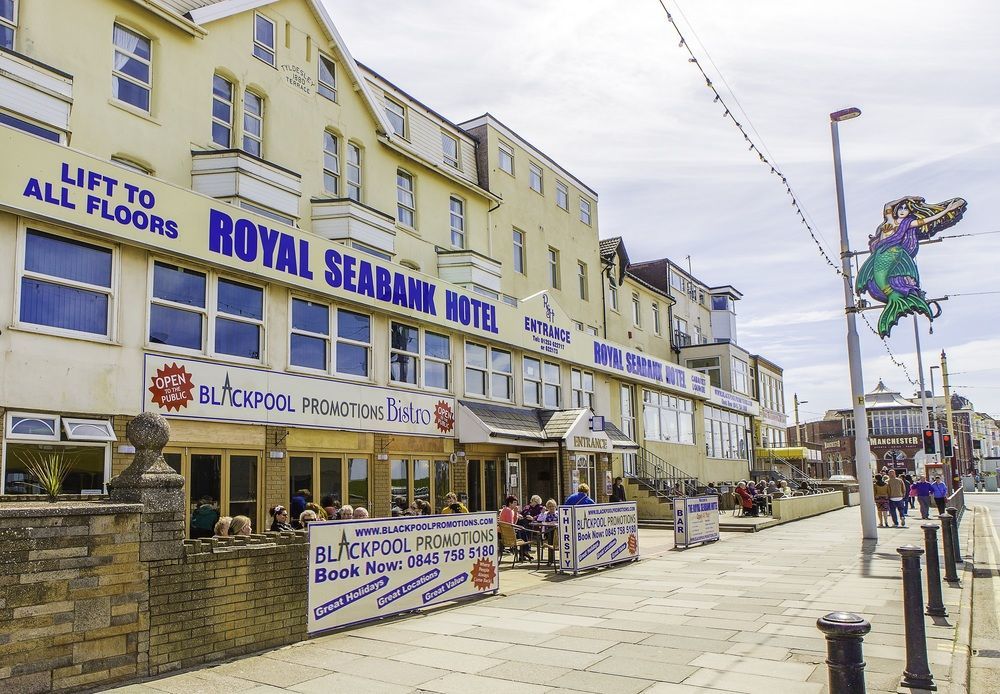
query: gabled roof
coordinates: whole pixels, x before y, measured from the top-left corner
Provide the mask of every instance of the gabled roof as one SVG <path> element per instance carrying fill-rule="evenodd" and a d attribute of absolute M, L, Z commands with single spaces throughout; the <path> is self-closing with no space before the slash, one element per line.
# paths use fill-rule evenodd
<path fill-rule="evenodd" d="M 616 282 L 620 286 L 631 264 L 623 240 L 621 236 L 618 236 L 599 240 L 599 253 L 603 261 L 610 265 L 616 266 L 618 271 Z"/>

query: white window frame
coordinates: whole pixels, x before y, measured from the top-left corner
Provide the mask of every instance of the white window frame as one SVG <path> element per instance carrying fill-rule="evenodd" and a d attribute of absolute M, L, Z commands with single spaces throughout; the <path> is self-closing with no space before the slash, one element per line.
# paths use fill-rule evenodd
<path fill-rule="evenodd" d="M 152 113 L 152 90 L 153 68 L 152 64 L 153 52 L 153 42 L 149 37 L 126 25 L 115 22 L 113 26 L 112 57 L 112 94 L 115 101 L 124 105 L 128 108 L 132 108 L 145 113 Z M 148 106 L 145 108 L 120 98 L 115 87 L 115 78 L 128 82 L 148 92 Z M 144 58 L 116 43 L 114 39 L 114 31 L 119 29 L 138 38 L 147 42 L 149 46 L 150 59 Z M 125 73 L 115 68 L 116 59 L 119 52 L 128 59 L 139 61 L 147 66 L 149 81 L 144 83 L 136 77 Z"/>
<path fill-rule="evenodd" d="M 568 204 L 569 190 L 567 184 L 557 180 L 556 183 L 556 203 L 558 207 L 568 212 Z"/>
<path fill-rule="evenodd" d="M 363 168 L 362 151 L 361 146 L 348 140 L 346 147 L 347 147 L 346 166 L 346 188 L 347 198 L 361 203 L 362 195 L 362 180 Z"/>
<path fill-rule="evenodd" d="M 580 199 L 580 221 L 589 226 L 592 224 L 592 210 L 590 201 L 582 197 Z"/>
<path fill-rule="evenodd" d="M 751 380 L 749 363 L 735 356 L 731 356 L 731 379 L 734 392 L 746 395 L 750 395 L 750 388 Z M 742 371 L 737 365 L 743 366 Z"/>
<path fill-rule="evenodd" d="M 319 51 L 317 65 L 317 93 L 325 98 L 330 100 L 335 103 L 338 101 L 337 90 L 337 80 L 336 63 L 333 59 Z M 328 67 L 332 82 L 323 79 L 323 68 L 324 64 Z"/>
<path fill-rule="evenodd" d="M 117 246 L 82 237 L 60 228 L 32 222 L 28 224 L 22 222 L 18 230 L 17 253 L 17 273 L 15 286 L 13 307 L 14 313 L 14 326 L 24 330 L 100 342 L 114 342 L 117 332 L 117 321 L 118 309 L 117 304 L 120 264 L 119 250 Z M 22 280 L 26 277 L 57 285 L 80 289 L 85 291 L 105 294 L 108 298 L 107 334 L 102 334 L 73 330 L 23 321 L 21 317 L 21 302 Z M 58 237 L 69 241 L 105 249 L 111 251 L 111 267 L 110 286 L 106 287 L 95 285 L 31 271 L 25 269 L 27 239 L 29 230 Z"/>
<path fill-rule="evenodd" d="M 335 132 L 329 129 L 324 129 L 323 134 L 323 181 L 324 191 L 334 196 L 339 196 L 340 192 L 341 169 L 340 158 L 340 136 Z M 330 147 L 332 139 L 332 150 Z"/>
<path fill-rule="evenodd" d="M 102 475 L 104 480 L 103 487 L 106 491 L 106 486 L 111 477 L 111 447 L 109 442 L 79 441 L 67 441 L 57 440 L 48 445 L 53 446 L 79 448 L 99 448 L 104 450 L 104 458 Z M 3 441 L 0 468 L 0 495 L 6 494 L 6 486 L 8 451 L 8 444 L 25 444 L 38 443 L 39 439 L 30 439 L 25 437 L 20 439 L 16 438 L 8 438 Z"/>
<path fill-rule="evenodd" d="M 540 194 L 543 194 L 544 184 L 544 173 L 541 166 L 533 162 L 529 162 L 529 188 L 534 191 Z"/>
<path fill-rule="evenodd" d="M 526 406 L 536 406 L 541 407 L 543 400 L 542 375 L 542 360 L 537 358 L 526 355 L 522 357 L 522 367 L 521 371 L 522 379 L 522 403 Z M 526 367 L 529 361 L 537 365 L 537 378 L 529 378 Z M 526 396 L 526 389 L 532 383 L 536 398 L 529 400 Z"/>
<path fill-rule="evenodd" d="M 498 168 L 511 176 L 515 176 L 515 153 L 513 147 L 503 142 L 498 142 Z M 505 165 L 505 154 L 506 160 L 509 164 L 509 168 Z"/>
<path fill-rule="evenodd" d="M 661 321 L 660 310 L 658 302 L 653 302 L 651 306 L 652 306 L 652 310 L 653 330 L 654 334 L 659 335 L 661 334 Z"/>
<path fill-rule="evenodd" d="M 205 355 L 222 360 L 250 364 L 259 364 L 265 361 L 267 340 L 266 329 L 266 320 L 268 309 L 268 296 L 267 285 L 247 280 L 245 276 L 235 276 L 182 262 L 174 258 L 152 256 L 149 261 L 147 273 L 147 306 L 144 344 L 146 348 L 180 354 Z M 163 343 L 150 342 L 151 314 L 150 308 L 154 303 L 171 308 L 201 315 L 203 323 L 202 346 L 199 350 Z M 205 306 L 201 307 L 173 302 L 154 296 L 154 269 L 157 262 L 167 265 L 180 268 L 204 275 L 206 280 L 205 295 Z M 258 358 L 250 358 L 215 351 L 216 323 L 219 318 L 231 321 L 252 324 L 258 327 Z M 218 309 L 218 283 L 223 280 L 261 290 L 262 294 L 261 319 L 228 313 Z"/>
<path fill-rule="evenodd" d="M 462 249 L 466 248 L 465 204 L 464 200 L 452 194 L 449 199 L 450 240 L 452 248 Z"/>
<path fill-rule="evenodd" d="M 253 39 L 253 48 L 252 53 L 255 57 L 271 67 L 276 67 L 276 45 L 277 41 L 276 22 L 262 14 L 254 12 Z M 269 45 L 258 37 L 258 20 L 262 20 L 271 25 L 272 43 Z"/>
<path fill-rule="evenodd" d="M 633 292 L 632 295 L 632 322 L 634 327 L 641 328 L 641 300 L 638 294 Z"/>
<path fill-rule="evenodd" d="M 19 411 L 7 411 L 5 420 L 5 440 L 16 441 L 60 441 L 61 417 L 57 415 Z M 51 423 L 51 435 L 18 433 L 14 431 L 14 419 L 25 420 L 35 420 L 40 422 Z"/>
<path fill-rule="evenodd" d="M 427 356 L 426 349 L 425 328 L 400 320 L 390 320 L 388 340 L 389 344 L 389 383 L 410 388 L 415 388 L 437 392 L 454 392 L 454 380 L 450 362 L 447 371 L 448 388 L 442 389 L 426 385 L 425 369 L 424 364 L 428 360 L 444 364 L 444 359 Z M 416 358 L 416 382 L 402 381 L 392 378 L 392 355 L 395 353 Z M 418 331 L 417 341 L 418 351 L 412 352 L 392 347 L 392 327 L 394 323 Z M 447 338 L 449 342 L 449 355 L 453 354 L 453 337 L 441 331 L 431 330 L 433 334 Z"/>
<path fill-rule="evenodd" d="M 616 313 L 620 313 L 618 286 L 613 284 L 609 286 L 609 292 L 608 292 L 610 308 Z"/>
<path fill-rule="evenodd" d="M 513 227 L 512 232 L 513 264 L 513 270 L 525 276 L 526 272 L 526 261 L 525 246 L 526 236 L 524 231 Z"/>
<path fill-rule="evenodd" d="M 421 356 L 420 373 L 423 388 L 434 391 L 451 392 L 454 388 L 451 364 L 453 353 L 453 342 L 451 336 L 441 332 L 422 329 L 420 333 Z M 448 359 L 432 356 L 428 353 L 426 342 L 428 333 L 445 339 L 448 345 Z M 442 364 L 445 369 L 445 387 L 432 386 L 427 384 L 427 364 Z"/>
<path fill-rule="evenodd" d="M 235 111 L 235 105 L 236 89 L 233 81 L 218 73 L 213 73 L 212 100 L 212 117 L 211 121 L 213 125 L 217 124 L 225 128 L 227 133 L 227 139 L 225 143 L 218 142 L 215 138 L 215 131 L 213 127 L 211 135 L 211 139 L 213 143 L 226 149 L 231 148 L 233 144 L 234 126 L 233 119 Z M 217 79 L 224 81 L 229 86 L 229 97 L 228 101 L 224 99 L 216 93 L 215 83 Z M 216 102 L 226 105 L 229 111 L 229 117 L 228 121 L 224 121 L 215 115 L 215 106 Z"/>
<path fill-rule="evenodd" d="M 578 260 L 578 282 L 580 295 L 580 299 L 584 301 L 589 301 L 589 282 L 587 264 L 582 261 Z"/>
<path fill-rule="evenodd" d="M 554 362 L 543 361 L 541 374 L 542 382 L 542 399 L 543 407 L 553 409 L 557 409 L 561 407 L 563 402 L 562 395 L 561 368 L 559 364 Z M 555 388 L 555 401 L 551 404 L 547 397 L 547 388 Z M 548 368 L 554 367 L 556 371 L 556 380 L 550 380 L 547 373 Z"/>
<path fill-rule="evenodd" d="M 10 50 L 14 50 L 16 45 L 16 40 L 18 16 L 18 0 L 13 0 L 11 17 L 0 16 L 0 26 L 9 28 L 11 35 L 10 45 L 6 47 Z"/>
<path fill-rule="evenodd" d="M 91 419 L 62 417 L 62 426 L 65 433 L 67 441 L 89 441 L 112 442 L 117 441 L 111 421 L 100 419 Z M 91 427 L 101 430 L 101 433 L 87 434 L 78 433 L 78 428 Z"/>
<path fill-rule="evenodd" d="M 694 416 L 694 404 L 693 400 L 643 388 L 642 399 L 643 411 L 643 435 L 646 440 L 658 441 L 684 445 L 695 445 Z M 677 433 L 677 440 L 673 439 L 663 433 L 663 423 L 664 417 L 672 417 L 674 429 Z M 686 418 L 687 432 L 681 433 L 684 428 L 681 421 L 682 417 Z M 651 416 L 655 417 L 655 424 L 650 421 Z"/>
<path fill-rule="evenodd" d="M 243 120 L 241 149 L 251 155 L 263 158 L 264 154 L 263 145 L 265 109 L 266 109 L 265 98 L 260 94 L 248 88 L 244 90 L 243 109 Z M 259 135 L 252 134 L 246 126 L 247 119 L 258 122 Z M 257 100 L 259 104 L 259 113 L 254 113 L 247 109 L 251 96 Z M 247 146 L 248 140 L 257 144 L 258 152 L 252 152 Z"/>
<path fill-rule="evenodd" d="M 466 372 L 473 371 L 483 374 L 484 392 L 477 392 L 469 389 L 470 380 L 466 373 L 465 384 L 465 392 L 467 396 L 509 402 L 514 400 L 513 356 L 510 350 L 496 348 L 488 345 L 466 340 L 465 345 L 465 364 Z M 469 347 L 481 348 L 485 354 L 485 366 L 472 366 L 468 356 Z M 510 370 L 505 372 L 494 368 L 493 356 L 495 351 L 506 355 L 510 365 Z M 507 381 L 508 397 L 502 397 L 494 392 L 493 381 L 494 377 L 503 378 Z"/>
<path fill-rule="evenodd" d="M 443 131 L 442 130 L 441 134 L 443 163 L 456 169 L 460 169 L 461 152 L 459 139 Z M 448 148 L 449 143 L 454 145 L 454 155 L 450 154 Z"/>
<path fill-rule="evenodd" d="M 560 254 L 559 250 L 549 245 L 547 255 L 549 270 L 549 274 L 550 286 L 555 289 L 561 288 L 560 265 Z"/>
<path fill-rule="evenodd" d="M 311 373 L 321 373 L 339 378 L 369 382 L 373 381 L 372 354 L 372 333 L 374 322 L 372 315 L 363 311 L 343 308 L 332 304 L 302 295 L 292 294 L 288 301 L 289 333 L 287 349 L 287 362 L 289 371 L 301 371 Z M 293 333 L 325 341 L 326 369 L 318 369 L 292 363 L 292 353 L 291 340 Z M 327 334 L 322 334 L 295 327 L 293 318 L 294 304 L 296 300 L 327 307 L 328 315 Z M 364 348 L 366 352 L 366 376 L 339 371 L 337 363 L 337 346 L 341 343 Z M 340 310 L 365 317 L 369 320 L 369 342 L 346 337 L 340 335 L 338 329 Z"/>
<path fill-rule="evenodd" d="M 385 107 L 386 115 L 393 129 L 394 133 L 407 140 L 407 109 L 405 105 L 393 99 L 385 94 Z M 397 117 L 402 123 L 401 131 L 396 129 L 396 123 L 393 119 L 393 116 Z"/>
<path fill-rule="evenodd" d="M 589 371 L 573 368 L 571 371 L 571 382 L 572 404 L 574 408 L 592 408 L 594 399 L 594 373 Z M 588 387 L 587 379 L 589 379 L 589 390 Z"/>
<path fill-rule="evenodd" d="M 415 177 L 411 174 L 403 169 L 397 169 L 396 176 L 397 200 L 397 213 L 396 217 L 397 223 L 409 228 L 415 228 L 416 216 L 415 187 Z M 401 184 L 401 179 L 409 182 L 409 188 Z M 403 218 L 409 217 L 408 222 Z M 408 198 L 408 202 L 404 201 Z"/>

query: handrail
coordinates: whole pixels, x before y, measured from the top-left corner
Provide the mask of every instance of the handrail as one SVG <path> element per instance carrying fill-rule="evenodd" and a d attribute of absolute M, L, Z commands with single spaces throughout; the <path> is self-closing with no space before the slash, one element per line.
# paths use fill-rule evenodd
<path fill-rule="evenodd" d="M 946 507 L 954 507 L 957 511 L 957 515 L 956 522 L 959 522 L 964 514 L 965 510 L 964 487 L 960 487 L 952 493 L 947 499 Z"/>
<path fill-rule="evenodd" d="M 691 496 L 696 495 L 700 484 L 697 478 L 664 460 L 644 447 L 640 447 L 636 454 L 635 472 L 629 476 L 657 496 L 666 500 L 671 500 L 678 496 L 686 495 Z"/>

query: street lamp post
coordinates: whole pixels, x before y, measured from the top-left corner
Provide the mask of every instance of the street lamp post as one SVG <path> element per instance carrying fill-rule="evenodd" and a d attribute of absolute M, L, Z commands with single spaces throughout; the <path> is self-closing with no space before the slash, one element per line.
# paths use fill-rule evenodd
<path fill-rule="evenodd" d="M 872 464 L 865 404 L 860 348 L 856 317 L 857 310 L 855 298 L 850 246 L 848 234 L 838 127 L 839 122 L 855 118 L 861 114 L 860 109 L 851 107 L 830 114 L 832 143 L 840 230 L 842 270 L 844 285 L 845 309 L 847 325 L 847 342 L 855 428 L 856 469 L 860 495 L 863 539 L 877 539 L 876 512 L 872 479 Z"/>

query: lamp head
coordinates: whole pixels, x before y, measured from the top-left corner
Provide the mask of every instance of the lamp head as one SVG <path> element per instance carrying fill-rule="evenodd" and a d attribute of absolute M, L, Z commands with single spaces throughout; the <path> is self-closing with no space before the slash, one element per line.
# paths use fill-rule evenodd
<path fill-rule="evenodd" d="M 851 107 L 831 113 L 830 116 L 831 121 L 836 122 L 841 122 L 855 118 L 861 115 L 861 110 L 856 107 Z"/>

